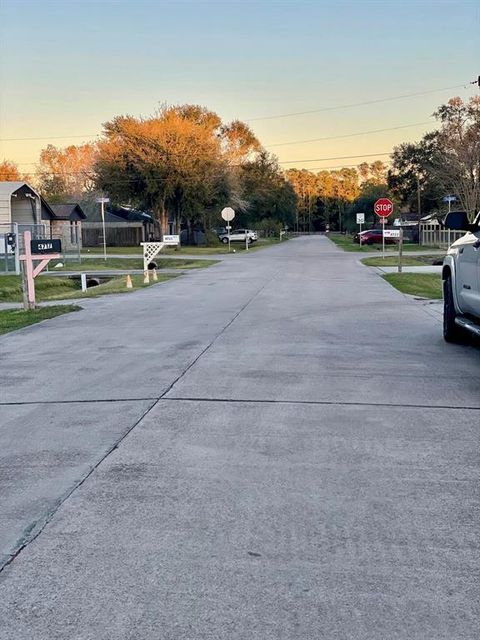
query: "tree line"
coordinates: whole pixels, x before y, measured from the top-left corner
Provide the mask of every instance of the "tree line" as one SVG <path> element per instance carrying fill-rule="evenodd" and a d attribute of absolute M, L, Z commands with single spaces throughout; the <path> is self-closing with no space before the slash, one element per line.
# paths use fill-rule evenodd
<path fill-rule="evenodd" d="M 100 194 L 108 195 L 113 203 L 152 212 L 158 227 L 158 235 L 167 232 L 169 222 L 174 222 L 177 230 L 200 228 L 206 232 L 222 224 L 219 213 L 224 206 L 232 206 L 236 212 L 236 225 L 262 229 L 267 233 L 276 233 L 284 226 L 300 231 L 331 230 L 354 230 L 356 212 L 365 212 L 369 224 L 374 225 L 373 204 L 380 197 L 391 197 L 397 209 L 420 215 L 443 211 L 445 195 L 455 195 L 460 206 L 473 217 L 480 208 L 480 98 L 475 97 L 466 102 L 454 97 L 434 113 L 439 126 L 419 141 L 401 144 L 394 148 L 389 164 L 380 161 L 332 170 L 282 169 L 275 156 L 267 152 L 248 125 L 238 120 L 225 124 L 216 113 L 198 105 L 161 106 L 151 117 L 118 116 L 105 123 L 102 136 L 97 142 L 60 148 L 50 144 L 41 151 L 35 176 L 23 176 L 13 162 L 0 162 L 0 180 L 26 179 L 37 187 L 45 198 L 53 202 L 78 201 L 87 209 L 95 206 L 95 198 Z"/>

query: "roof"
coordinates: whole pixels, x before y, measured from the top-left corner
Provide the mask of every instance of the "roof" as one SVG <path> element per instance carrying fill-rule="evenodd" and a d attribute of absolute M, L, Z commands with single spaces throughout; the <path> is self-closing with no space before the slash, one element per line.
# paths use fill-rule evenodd
<path fill-rule="evenodd" d="M 7 197 L 11 197 L 11 195 L 23 187 L 26 187 L 32 191 L 35 195 L 40 196 L 28 183 L 21 181 L 6 181 L 4 182 L 0 182 L 0 197 L 6 198 Z"/>
<path fill-rule="evenodd" d="M 50 207 L 52 210 L 54 215 L 54 219 L 59 220 L 81 220 L 87 217 L 85 213 L 78 203 L 65 203 L 63 204 L 51 204 Z"/>
<path fill-rule="evenodd" d="M 105 222 L 134 222 L 153 223 L 154 221 L 153 215 L 147 212 L 136 210 L 127 206 L 109 206 L 105 208 Z M 97 221 L 101 221 L 100 209 L 98 205 L 88 208 L 88 221 L 94 222 Z"/>

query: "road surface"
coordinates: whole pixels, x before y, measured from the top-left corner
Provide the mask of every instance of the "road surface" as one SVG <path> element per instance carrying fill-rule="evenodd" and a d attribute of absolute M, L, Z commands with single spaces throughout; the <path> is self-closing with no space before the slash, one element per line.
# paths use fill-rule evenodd
<path fill-rule="evenodd" d="M 66 315 L 1 338 L 1 507 L 0 640 L 279 640 L 474 640 L 479 630 L 479 510 L 478 491 L 480 408 L 478 347 L 444 344 L 438 314 L 400 294 L 369 269 L 322 237 L 299 238 L 130 295 L 99 298 L 80 313 Z"/>

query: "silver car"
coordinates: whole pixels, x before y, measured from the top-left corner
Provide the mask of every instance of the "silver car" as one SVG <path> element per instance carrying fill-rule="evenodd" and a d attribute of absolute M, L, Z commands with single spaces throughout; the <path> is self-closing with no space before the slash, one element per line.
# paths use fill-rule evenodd
<path fill-rule="evenodd" d="M 241 242 L 250 244 L 258 240 L 258 236 L 256 232 L 252 230 L 246 229 L 237 229 L 230 232 L 230 242 Z M 219 237 L 220 241 L 225 244 L 228 244 L 228 233 L 222 233 Z"/>

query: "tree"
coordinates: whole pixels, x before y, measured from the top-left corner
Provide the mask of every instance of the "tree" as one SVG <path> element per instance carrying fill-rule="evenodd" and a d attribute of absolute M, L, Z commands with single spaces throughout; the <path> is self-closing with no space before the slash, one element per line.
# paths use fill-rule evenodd
<path fill-rule="evenodd" d="M 434 158 L 437 152 L 438 140 L 437 132 L 434 131 L 425 135 L 419 143 L 404 143 L 396 147 L 392 154 L 392 166 L 388 173 L 387 184 L 393 195 L 397 197 L 400 203 L 413 211 L 418 212 L 417 190 L 421 188 L 421 202 L 422 212 L 426 214 L 437 208 L 442 197 L 445 193 L 437 177 L 432 170 Z"/>
<path fill-rule="evenodd" d="M 89 143 L 77 146 L 72 145 L 62 149 L 50 144 L 40 152 L 40 161 L 37 178 L 39 189 L 43 195 L 51 201 L 74 200 L 83 200 L 95 191 L 94 166 L 97 150 L 95 145 Z"/>
<path fill-rule="evenodd" d="M 432 170 L 437 180 L 447 192 L 454 194 L 458 196 L 464 210 L 473 218 L 480 209 L 480 96 L 474 96 L 465 104 L 459 97 L 453 98 L 445 105 L 441 106 L 434 114 L 441 124 L 437 137 L 437 145 L 433 156 Z"/>
<path fill-rule="evenodd" d="M 434 115 L 440 122 L 440 129 L 426 134 L 418 143 L 406 143 L 395 148 L 392 157 L 392 168 L 388 174 L 388 185 L 399 198 L 402 203 L 417 211 L 417 189 L 420 189 L 422 212 L 427 213 L 440 208 L 443 197 L 448 194 L 456 195 L 460 200 L 462 207 L 473 217 L 480 208 L 480 97 L 473 97 L 466 104 L 459 97 L 451 99 L 446 105 L 441 105 Z"/>
<path fill-rule="evenodd" d="M 366 162 L 362 163 L 357 167 L 358 171 L 360 177 L 362 182 L 369 182 L 372 184 L 382 184 L 386 182 L 387 174 L 387 167 L 384 162 L 378 160 L 370 164 Z"/>
<path fill-rule="evenodd" d="M 184 105 L 177 107 L 162 106 L 158 112 L 149 118 L 136 119 L 130 116 L 119 116 L 104 125 L 105 137 L 99 144 L 99 151 L 96 166 L 98 186 L 109 193 L 112 198 L 120 202 L 128 202 L 153 210 L 162 234 L 166 231 L 169 218 L 176 218 L 179 229 L 181 216 L 185 216 L 190 228 L 195 218 L 201 216 L 203 210 L 214 202 L 229 189 L 226 174 L 227 165 L 222 154 L 221 121 L 215 113 L 195 105 Z"/>
<path fill-rule="evenodd" d="M 21 175 L 17 165 L 13 162 L 6 160 L 0 163 L 0 181 L 22 181 L 23 179 L 22 175 Z"/>
<path fill-rule="evenodd" d="M 240 183 L 241 189 L 237 205 L 240 215 L 238 222 L 246 225 L 269 218 L 278 221 L 284 225 L 293 226 L 295 219 L 297 200 L 294 190 L 283 174 L 275 157 L 262 150 L 255 159 L 244 163 L 240 168 Z"/>

